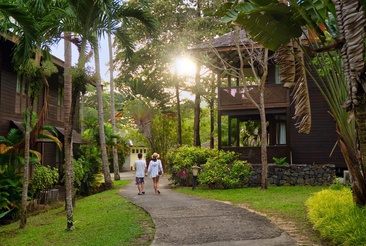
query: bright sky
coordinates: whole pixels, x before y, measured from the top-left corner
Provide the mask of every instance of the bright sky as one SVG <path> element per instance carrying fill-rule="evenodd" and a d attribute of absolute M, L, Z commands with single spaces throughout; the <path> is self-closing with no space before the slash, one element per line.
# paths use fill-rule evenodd
<path fill-rule="evenodd" d="M 109 66 L 108 64 L 109 60 L 108 42 L 107 38 L 103 39 L 100 42 L 100 47 L 99 51 L 100 55 L 100 60 L 101 76 L 103 81 L 108 82 L 110 81 Z M 186 59 L 186 57 L 179 57 L 177 61 L 178 70 L 179 74 L 184 74 L 194 76 L 195 72 L 195 66 L 193 62 Z M 58 45 L 54 46 L 51 53 L 59 59 L 64 60 L 64 42 L 60 41 Z M 77 49 L 73 44 L 72 47 L 72 59 L 73 65 L 76 63 L 79 56 Z M 187 92 L 181 91 L 181 95 L 182 99 L 188 99 L 192 100 L 193 98 L 191 94 Z M 88 65 L 89 66 L 94 68 L 94 59 L 92 58 Z"/>
<path fill-rule="evenodd" d="M 101 76 L 103 81 L 109 82 L 110 78 L 108 68 L 109 70 L 109 64 L 108 66 L 109 59 L 108 42 L 107 38 L 103 39 L 100 42 L 100 47 L 99 51 L 100 57 L 100 62 Z M 64 42 L 60 41 L 58 45 L 54 46 L 51 53 L 58 58 L 64 60 Z M 73 46 L 72 44 L 72 59 L 73 65 L 76 63 L 79 56 L 77 49 L 74 44 Z M 94 68 L 94 59 L 92 58 L 88 65 L 89 66 Z"/>

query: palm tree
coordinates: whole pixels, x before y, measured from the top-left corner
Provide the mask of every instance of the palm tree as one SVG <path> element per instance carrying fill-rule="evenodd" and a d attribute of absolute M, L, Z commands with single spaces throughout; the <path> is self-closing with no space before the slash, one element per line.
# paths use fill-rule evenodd
<path fill-rule="evenodd" d="M 122 19 L 124 20 L 130 17 L 134 17 L 140 21 L 147 27 L 149 31 L 154 32 L 157 28 L 157 22 L 148 11 L 135 4 L 126 5 L 126 4 L 120 6 L 117 1 L 108 0 L 78 1 L 68 0 L 70 7 L 74 10 L 76 21 L 76 32 L 81 37 L 79 62 L 78 65 L 80 69 L 84 68 L 87 57 L 85 54 L 87 44 L 90 44 L 96 55 L 96 64 L 99 63 L 98 54 L 98 37 L 103 33 L 112 33 L 119 39 L 124 41 L 127 53 L 131 53 L 132 49 L 132 44 L 127 36 L 126 36 L 122 27 L 118 25 Z M 104 145 L 101 141 L 102 149 L 103 168 L 105 181 L 105 187 L 108 189 L 113 186 L 109 170 L 108 159 L 106 155 L 105 146 L 104 126 L 103 117 L 100 120 L 100 138 L 104 143 Z M 102 93 L 101 92 L 101 83 L 100 74 L 97 70 L 97 90 L 98 102 L 101 102 Z M 98 115 L 104 115 L 101 110 Z M 100 104 L 98 110 L 102 108 Z M 95 66 L 98 70 L 99 65 Z"/>
<path fill-rule="evenodd" d="M 114 89 L 114 73 L 113 56 L 112 43 L 112 39 L 111 34 L 108 34 L 109 61 L 110 81 L 110 92 L 111 110 L 111 114 L 112 134 L 115 135 L 116 133 L 116 127 L 115 110 Z M 114 173 L 114 180 L 120 180 L 119 168 L 118 159 L 118 155 L 116 146 L 112 146 L 113 161 Z M 116 144 L 118 140 L 114 138 L 113 140 L 114 144 Z"/>
<path fill-rule="evenodd" d="M 14 50 L 13 55 L 14 66 L 19 73 L 25 78 L 28 83 L 28 88 L 36 88 L 30 84 L 42 83 L 45 88 L 46 97 L 47 99 L 48 87 L 47 76 L 50 76 L 46 72 L 49 68 L 43 69 L 40 65 L 41 51 L 43 55 L 43 62 L 50 58 L 47 48 L 47 44 L 52 40 L 50 37 L 52 28 L 55 24 L 55 18 L 48 18 L 51 14 L 49 10 L 53 3 L 45 3 L 41 1 L 33 0 L 35 1 L 18 1 L 8 5 L 1 5 L 0 9 L 5 18 L 1 25 L 4 34 L 12 29 L 13 41 L 17 44 Z M 39 134 L 45 121 L 48 104 L 46 100 L 44 104 L 39 120 L 31 132 L 30 125 L 30 118 L 28 118 L 24 142 L 21 146 L 25 147 L 25 161 L 23 176 L 23 192 L 21 220 L 20 227 L 24 229 L 26 222 L 26 208 L 28 184 L 29 151 L 35 143 L 36 138 Z M 27 107 L 29 112 L 28 117 L 32 114 L 34 98 L 38 95 L 39 91 L 32 90 L 28 89 L 28 100 Z M 14 19 L 16 22 L 12 21 L 10 17 Z M 51 73 L 55 72 L 55 68 Z"/>

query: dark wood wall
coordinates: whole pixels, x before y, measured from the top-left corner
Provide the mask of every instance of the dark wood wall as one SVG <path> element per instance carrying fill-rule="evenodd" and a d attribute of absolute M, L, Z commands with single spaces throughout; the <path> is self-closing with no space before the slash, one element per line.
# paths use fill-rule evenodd
<path fill-rule="evenodd" d="M 15 102 L 17 75 L 16 71 L 13 69 L 11 56 L 14 45 L 12 42 L 0 39 L 0 135 L 6 136 L 11 128 L 17 125 L 11 122 L 23 122 L 23 112 L 17 113 L 15 111 Z M 57 118 L 57 112 L 59 111 L 58 102 L 58 92 L 59 82 L 62 87 L 63 80 L 59 78 L 63 76 L 62 61 L 55 59 L 55 64 L 59 70 L 57 74 L 53 74 L 48 80 L 49 86 L 49 102 L 48 112 L 45 124 L 63 129 L 64 127 L 63 117 Z M 37 149 L 42 155 L 42 164 L 59 168 L 61 171 L 63 158 L 60 154 L 56 154 L 57 150 L 56 144 L 42 140 L 42 141 L 37 142 Z M 34 110 L 39 114 L 44 104 L 44 91 L 42 91 L 37 100 Z M 77 132 L 79 130 L 78 121 L 78 109 L 76 112 L 74 128 Z M 58 137 L 63 143 L 63 136 L 60 131 Z M 56 160 L 57 157 L 60 160 Z"/>
<path fill-rule="evenodd" d="M 291 119 L 290 128 L 292 159 L 294 164 L 333 164 L 340 168 L 346 168 L 341 151 L 338 145 L 336 145 L 337 139 L 335 124 L 331 116 L 328 112 L 329 108 L 325 100 L 314 82 L 308 77 L 309 95 L 310 93 L 311 102 L 312 125 L 310 134 L 299 134 L 294 125 L 297 122 L 293 119 Z M 294 108 L 292 105 L 291 110 L 291 118 L 294 114 Z"/>

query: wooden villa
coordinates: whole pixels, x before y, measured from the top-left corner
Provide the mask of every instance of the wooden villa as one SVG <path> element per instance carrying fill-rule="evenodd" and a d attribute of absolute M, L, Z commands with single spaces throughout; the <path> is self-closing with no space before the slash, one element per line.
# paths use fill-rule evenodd
<path fill-rule="evenodd" d="M 6 136 L 11 128 L 18 128 L 24 132 L 22 123 L 24 119 L 24 112 L 26 108 L 26 104 L 27 96 L 25 92 L 25 81 L 17 73 L 12 64 L 12 52 L 15 44 L 11 39 L 5 38 L 0 36 L 0 135 Z M 49 88 L 49 96 L 47 116 L 45 124 L 53 126 L 57 129 L 57 136 L 62 143 L 64 142 L 64 122 L 63 99 L 63 91 L 64 86 L 63 82 L 64 62 L 53 56 L 53 62 L 59 71 L 48 78 Z M 60 150 L 55 143 L 47 139 L 37 139 L 36 150 L 41 153 L 42 157 L 41 164 L 53 167 L 58 168 L 60 176 L 64 174 L 62 166 L 64 162 L 64 155 L 63 150 Z M 43 89 L 34 105 L 34 111 L 39 115 L 45 102 L 45 93 Z M 78 114 L 76 117 L 73 135 L 73 143 L 76 145 L 82 143 L 83 141 L 80 135 L 77 131 L 78 127 Z"/>
<path fill-rule="evenodd" d="M 329 112 L 329 107 L 311 77 L 307 75 L 308 89 L 310 99 L 312 120 L 310 134 L 299 133 L 295 125 L 296 121 L 293 117 L 295 109 L 292 103 L 292 89 L 285 88 L 279 77 L 279 69 L 274 59 L 268 63 L 268 74 L 265 89 L 265 106 L 268 136 L 268 163 L 274 162 L 273 158 L 286 158 L 287 162 L 291 164 L 335 164 L 337 173 L 341 174 L 346 168 L 341 151 L 337 143 L 337 137 L 334 122 Z M 190 53 L 197 57 L 206 56 L 204 65 L 217 74 L 218 108 L 218 149 L 229 150 L 239 153 L 242 159 L 247 160 L 253 164 L 261 164 L 260 144 L 248 144 L 248 140 L 244 134 L 248 129 L 248 122 L 259 123 L 260 118 L 258 109 L 245 97 L 242 83 L 232 71 L 223 69 L 224 62 L 238 69 L 240 65 L 238 50 L 239 46 L 243 53 L 249 47 L 260 48 L 260 45 L 249 40 L 245 32 L 241 30 L 239 33 L 231 32 L 202 44 L 190 48 Z M 258 85 L 247 86 L 252 97 L 258 102 Z M 248 64 L 244 68 L 245 74 L 250 76 L 252 68 Z M 239 40 L 240 45 L 236 46 L 234 40 Z M 317 74 L 313 73 L 316 79 Z"/>

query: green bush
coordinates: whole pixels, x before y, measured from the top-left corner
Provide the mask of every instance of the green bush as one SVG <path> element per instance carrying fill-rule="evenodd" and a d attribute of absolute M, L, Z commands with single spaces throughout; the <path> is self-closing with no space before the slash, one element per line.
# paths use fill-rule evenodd
<path fill-rule="evenodd" d="M 306 204 L 308 211 L 308 217 L 313 225 L 314 229 L 318 230 L 323 238 L 331 240 L 336 245 L 365 245 L 366 239 L 366 209 L 356 206 L 353 201 L 351 192 L 349 188 L 344 188 L 342 189 L 332 189 L 324 190 L 315 194 L 307 200 Z"/>
<path fill-rule="evenodd" d="M 184 186 L 191 186 L 193 178 L 192 171 L 192 166 L 197 166 L 201 167 L 198 177 L 198 183 L 207 185 L 211 188 L 233 188 L 242 186 L 244 182 L 250 174 L 250 165 L 237 159 L 237 155 L 233 152 L 219 151 L 215 149 L 210 149 L 198 147 L 192 147 L 184 146 L 168 152 L 167 156 L 168 164 L 167 162 L 168 171 L 171 175 L 170 179 L 175 185 Z"/>
<path fill-rule="evenodd" d="M 202 166 L 202 170 L 199 174 L 198 179 L 200 184 L 206 185 L 210 188 L 217 188 L 226 189 L 231 188 L 242 187 L 245 182 L 248 178 L 251 173 L 250 169 L 251 167 L 248 163 L 244 161 L 238 160 L 235 152 L 231 152 L 219 151 L 217 156 L 208 158 L 207 162 Z"/>
<path fill-rule="evenodd" d="M 20 209 L 22 189 L 22 176 L 19 171 L 20 165 L 12 165 L 0 164 L 0 218 L 7 219 L 17 219 L 18 215 Z"/>
<path fill-rule="evenodd" d="M 200 166 L 206 163 L 207 159 L 210 157 L 217 155 L 217 150 L 210 149 L 206 148 L 185 146 L 170 150 L 167 154 L 167 170 L 171 175 L 170 179 L 175 185 L 184 186 L 191 186 L 193 178 L 192 173 L 192 166 Z"/>
<path fill-rule="evenodd" d="M 51 188 L 56 184 L 58 183 L 59 176 L 57 168 L 53 168 L 49 166 L 45 166 L 38 164 L 37 164 L 34 170 L 34 175 L 31 181 L 32 187 L 37 191 L 43 191 Z"/>

